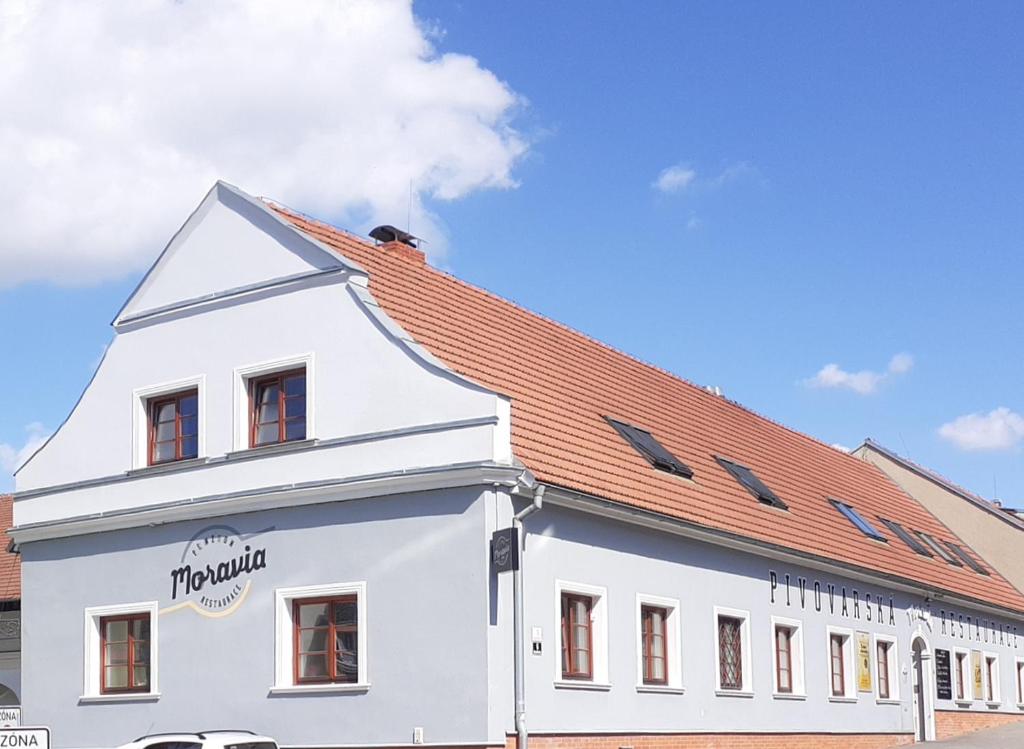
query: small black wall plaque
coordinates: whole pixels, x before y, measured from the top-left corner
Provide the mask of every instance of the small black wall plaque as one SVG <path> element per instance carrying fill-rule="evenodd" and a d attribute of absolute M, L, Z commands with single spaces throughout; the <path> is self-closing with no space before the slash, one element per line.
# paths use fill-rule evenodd
<path fill-rule="evenodd" d="M 497 572 L 507 572 L 519 569 L 519 552 L 518 533 L 516 528 L 506 528 L 493 532 L 491 543 L 492 561 Z"/>
<path fill-rule="evenodd" d="M 950 651 L 941 649 L 936 649 L 935 653 L 937 694 L 938 698 L 947 700 L 952 699 L 952 687 L 950 657 Z"/>

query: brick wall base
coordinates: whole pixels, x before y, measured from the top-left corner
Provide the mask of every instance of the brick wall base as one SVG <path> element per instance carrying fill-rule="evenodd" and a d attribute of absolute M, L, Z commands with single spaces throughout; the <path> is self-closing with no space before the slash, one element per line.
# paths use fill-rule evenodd
<path fill-rule="evenodd" d="M 677 734 L 591 734 L 529 735 L 530 749 L 621 749 L 625 747 L 632 749 L 885 749 L 914 743 L 913 734 L 834 734 L 812 733 L 681 733 Z M 507 738 L 506 749 L 515 749 L 516 737 L 512 735 Z"/>
<path fill-rule="evenodd" d="M 941 710 L 935 712 L 936 735 L 939 740 L 950 738 L 981 730 L 994 728 L 1024 720 L 1024 714 L 1019 715 L 1007 713 L 985 713 L 964 710 L 960 711 Z"/>

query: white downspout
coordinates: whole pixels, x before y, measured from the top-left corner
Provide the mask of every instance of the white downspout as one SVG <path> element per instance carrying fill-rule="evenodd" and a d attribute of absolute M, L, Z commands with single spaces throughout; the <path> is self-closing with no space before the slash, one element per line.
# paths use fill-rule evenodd
<path fill-rule="evenodd" d="M 528 734 L 526 726 L 524 640 L 523 568 L 525 557 L 525 538 L 523 532 L 523 520 L 542 508 L 545 486 L 541 485 L 534 492 L 533 503 L 514 516 L 512 522 L 519 544 L 519 564 L 513 573 L 514 625 L 514 664 L 515 694 L 515 725 L 517 736 L 517 749 L 528 749 Z"/>

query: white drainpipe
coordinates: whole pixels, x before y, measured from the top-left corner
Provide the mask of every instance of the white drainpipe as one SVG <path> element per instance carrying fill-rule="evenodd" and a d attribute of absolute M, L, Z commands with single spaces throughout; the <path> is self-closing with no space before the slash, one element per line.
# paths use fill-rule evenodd
<path fill-rule="evenodd" d="M 514 623 L 514 662 L 515 694 L 515 726 L 517 734 L 517 749 L 528 749 L 528 734 L 526 724 L 524 661 L 524 635 L 523 570 L 525 555 L 525 537 L 523 531 L 523 520 L 530 515 L 542 508 L 545 486 L 541 485 L 534 492 L 533 503 L 514 516 L 512 522 L 520 545 L 519 564 L 513 573 Z"/>

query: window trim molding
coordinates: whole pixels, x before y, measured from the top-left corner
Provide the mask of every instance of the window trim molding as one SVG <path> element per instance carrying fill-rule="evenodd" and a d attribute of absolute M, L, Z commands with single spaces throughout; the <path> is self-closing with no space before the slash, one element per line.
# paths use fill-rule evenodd
<path fill-rule="evenodd" d="M 275 656 L 274 682 L 269 691 L 273 694 L 298 694 L 316 692 L 361 692 L 370 689 L 367 641 L 367 585 L 364 581 L 275 588 L 275 635 L 274 650 Z M 340 597 L 355 594 L 357 602 L 358 677 L 356 682 L 334 683 L 296 683 L 294 677 L 294 642 L 293 605 L 295 601 L 308 598 Z"/>
<path fill-rule="evenodd" d="M 123 604 L 86 607 L 84 611 L 83 644 L 83 690 L 78 702 L 151 701 L 159 698 L 159 668 L 158 617 L 159 604 L 156 600 Z M 102 693 L 101 688 L 101 675 L 99 670 L 102 666 L 100 620 L 106 617 L 131 615 L 133 614 L 148 614 L 150 618 L 150 668 L 149 689 L 145 691 Z"/>
<path fill-rule="evenodd" d="M 316 439 L 315 409 L 316 397 L 316 378 L 315 355 L 311 352 L 255 363 L 234 368 L 233 374 L 232 419 L 232 453 L 260 449 L 270 446 L 251 447 L 250 442 L 250 416 L 249 387 L 250 381 L 262 377 L 304 368 L 306 376 L 306 436 L 304 441 L 308 442 Z"/>
<path fill-rule="evenodd" d="M 556 579 L 554 587 L 554 626 L 552 631 L 556 634 L 556 646 L 552 647 L 555 686 L 562 688 L 595 689 L 599 690 L 610 688 L 608 654 L 608 620 L 607 587 Z M 590 597 L 593 601 L 591 608 L 591 679 L 564 679 L 562 671 L 562 644 L 561 601 L 563 593 Z"/>
<path fill-rule="evenodd" d="M 874 660 L 873 689 L 876 702 L 880 704 L 899 704 L 901 699 L 901 692 L 899 684 L 898 638 L 894 635 L 872 633 L 872 653 Z M 877 651 L 879 642 L 888 644 L 887 663 L 887 672 L 889 691 L 889 697 L 880 697 L 880 685 L 878 677 Z"/>
<path fill-rule="evenodd" d="M 637 592 L 634 619 L 636 630 L 636 686 L 638 691 L 681 693 L 683 689 L 681 656 L 682 646 L 680 619 L 680 603 L 678 599 Z M 642 612 L 644 607 L 653 607 L 665 609 L 667 613 L 665 626 L 666 666 L 666 680 L 665 684 L 645 683 L 644 678 Z"/>
<path fill-rule="evenodd" d="M 773 677 L 772 692 L 774 699 L 806 699 L 805 664 L 803 634 L 803 624 L 800 620 L 772 615 L 770 619 L 770 628 Z M 778 671 L 776 633 L 777 627 L 787 627 L 793 631 L 790 640 L 790 670 L 791 692 L 781 692 L 778 688 Z"/>
<path fill-rule="evenodd" d="M 1024 708 L 1024 656 L 1015 656 L 1014 661 L 1014 669 L 1013 674 L 1015 683 L 1014 688 L 1017 708 Z"/>
<path fill-rule="evenodd" d="M 983 675 L 983 695 L 986 705 L 995 707 L 1002 705 L 1003 701 L 1001 690 L 1001 674 L 999 653 L 990 651 L 982 651 Z M 989 662 L 990 658 L 993 662 L 996 680 L 992 683 L 992 674 L 989 668 Z M 989 691 L 991 691 L 991 699 L 988 698 Z"/>
<path fill-rule="evenodd" d="M 132 393 L 132 470 L 147 469 L 159 469 L 192 461 L 199 462 L 207 458 L 206 431 L 206 374 L 200 374 L 189 377 L 134 389 Z M 150 434 L 149 413 L 149 405 L 151 401 L 193 389 L 197 391 L 197 458 L 178 461 L 166 461 L 154 464 L 149 463 Z"/>
<path fill-rule="evenodd" d="M 754 696 L 754 691 L 750 629 L 750 612 L 746 610 L 735 609 L 727 607 L 713 606 L 714 655 L 713 660 L 714 666 L 715 692 L 717 696 L 727 696 L 750 697 Z M 719 632 L 719 617 L 728 617 L 741 620 L 741 676 L 744 688 L 738 690 L 723 688 L 721 682 L 721 672 Z"/>
<path fill-rule="evenodd" d="M 953 688 L 954 701 L 959 705 L 970 705 L 973 701 L 973 679 L 971 661 L 971 653 L 970 649 L 954 646 L 952 650 L 953 667 L 960 670 L 960 678 L 962 681 L 963 693 L 958 696 L 957 691 L 958 682 L 954 681 Z M 961 669 L 957 657 L 958 654 L 964 654 L 963 668 Z"/>
<path fill-rule="evenodd" d="M 856 665 L 853 649 L 854 641 L 854 631 L 849 628 L 827 625 L 826 630 L 826 644 L 828 684 L 827 694 L 831 702 L 857 702 Z M 831 644 L 833 635 L 838 635 L 844 638 L 842 647 L 844 691 L 840 696 L 833 692 Z"/>

